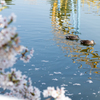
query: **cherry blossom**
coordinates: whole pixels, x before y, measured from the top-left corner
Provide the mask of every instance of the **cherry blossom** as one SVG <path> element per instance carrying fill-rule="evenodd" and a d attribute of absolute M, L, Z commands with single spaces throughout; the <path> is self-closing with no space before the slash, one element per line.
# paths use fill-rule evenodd
<path fill-rule="evenodd" d="M 65 91 L 63 87 L 62 86 L 60 90 L 57 86 L 57 89 L 55 91 L 54 87 L 47 87 L 47 89 L 45 90 L 43 90 L 43 96 L 45 97 L 49 97 L 50 96 L 56 100 L 72 100 L 70 98 L 65 96 L 64 93 L 65 95 Z"/>
<path fill-rule="evenodd" d="M 22 75 L 22 72 L 18 70 L 17 72 L 16 69 L 11 69 L 11 72 L 4 72 L 0 75 L 0 79 L 1 83 L 0 81 L 0 87 L 2 87 L 5 91 L 5 89 L 9 89 L 11 92 L 10 93 L 6 93 L 5 95 L 12 96 L 13 98 L 13 96 L 22 99 L 20 98 L 26 99 L 26 98 L 30 100 L 40 100 L 40 90 L 37 88 L 32 86 L 32 83 L 30 77 L 28 82 L 26 79 L 27 78 L 26 75 Z"/>
<path fill-rule="evenodd" d="M 13 12 L 9 17 L 10 20 L 15 21 L 16 21 L 16 17 L 17 17 Z"/>

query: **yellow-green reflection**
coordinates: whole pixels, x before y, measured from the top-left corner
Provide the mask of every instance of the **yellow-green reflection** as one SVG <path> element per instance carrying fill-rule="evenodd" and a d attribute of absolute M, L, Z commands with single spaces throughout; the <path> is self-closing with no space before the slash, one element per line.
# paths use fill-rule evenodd
<path fill-rule="evenodd" d="M 88 6 L 88 11 L 90 11 L 92 9 L 93 12 L 94 10 L 97 15 L 100 9 L 100 0 L 81 0 L 82 6 L 84 9 L 84 4 L 87 4 Z"/>
<path fill-rule="evenodd" d="M 54 29 L 55 30 L 59 30 L 64 32 L 64 34 L 71 33 L 73 34 L 74 33 L 74 29 L 73 31 L 74 27 L 70 24 L 72 23 L 68 23 L 70 22 L 70 17 L 69 19 L 70 15 L 71 9 L 69 5 L 71 5 L 68 3 L 71 3 L 67 1 L 69 0 L 61 0 L 60 4 L 61 3 L 59 8 L 58 4 L 59 5 L 59 2 L 56 0 L 53 5 L 52 12 L 52 25 Z"/>
<path fill-rule="evenodd" d="M 67 34 L 73 35 L 78 34 L 81 32 L 79 31 L 80 25 L 80 7 L 79 9 L 80 3 L 84 4 L 87 3 L 91 3 L 96 6 L 97 6 L 97 3 L 98 5 L 100 1 L 98 0 L 81 0 L 81 2 L 78 0 L 55 0 L 53 4 L 52 11 L 51 19 L 52 21 L 53 32 L 55 37 L 54 36 L 54 40 L 57 42 L 57 46 L 61 47 L 64 52 L 66 52 L 66 56 L 71 58 L 73 61 L 73 63 L 78 63 L 81 65 L 77 67 L 80 68 L 86 68 L 86 67 L 83 66 L 81 62 L 86 62 L 84 63 L 88 65 L 92 67 L 87 68 L 88 69 L 89 69 L 89 73 L 91 73 L 100 74 L 99 67 L 98 68 L 98 63 L 100 63 L 100 56 L 99 56 L 97 51 L 94 50 L 93 46 L 86 46 L 80 45 L 79 41 L 73 41 L 67 40 L 65 39 L 65 35 L 69 35 Z M 77 20 L 78 21 L 75 21 L 75 17 Z M 76 17 L 77 15 L 77 18 Z"/>

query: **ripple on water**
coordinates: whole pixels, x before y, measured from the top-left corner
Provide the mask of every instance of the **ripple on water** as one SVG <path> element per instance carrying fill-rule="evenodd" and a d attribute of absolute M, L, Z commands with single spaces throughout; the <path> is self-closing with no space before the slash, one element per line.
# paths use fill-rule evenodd
<path fill-rule="evenodd" d="M 54 72 L 54 74 L 63 74 L 60 72 Z"/>
<path fill-rule="evenodd" d="M 50 62 L 47 60 L 41 60 L 41 62 Z"/>
<path fill-rule="evenodd" d="M 59 79 L 55 78 L 51 80 L 58 81 L 58 80 Z"/>
<path fill-rule="evenodd" d="M 74 83 L 73 85 L 81 86 L 80 85 L 82 84 L 78 83 Z"/>
<path fill-rule="evenodd" d="M 92 80 L 88 80 L 85 82 L 92 83 L 94 82 Z"/>

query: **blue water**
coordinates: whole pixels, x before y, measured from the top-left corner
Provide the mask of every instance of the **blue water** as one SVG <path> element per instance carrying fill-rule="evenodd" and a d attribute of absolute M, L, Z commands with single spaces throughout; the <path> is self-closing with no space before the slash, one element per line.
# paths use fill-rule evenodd
<path fill-rule="evenodd" d="M 31 77 L 33 85 L 37 87 L 42 91 L 48 87 L 49 86 L 55 86 L 53 87 L 60 86 L 58 87 L 64 86 L 66 91 L 66 96 L 68 96 L 73 100 L 100 100 L 100 75 L 93 72 L 96 71 L 94 70 L 99 71 L 99 69 L 91 67 L 92 62 L 94 62 L 99 61 L 96 63 L 98 63 L 97 67 L 99 68 L 99 64 L 100 60 L 96 58 L 88 64 L 87 63 L 86 61 L 78 61 L 83 57 L 87 56 L 85 54 L 81 57 L 80 56 L 76 57 L 72 57 L 72 55 L 77 55 L 81 54 L 74 51 L 74 48 L 78 51 L 77 47 L 81 49 L 85 49 L 88 47 L 86 46 L 81 46 L 79 42 L 66 40 L 65 37 L 64 31 L 60 28 L 55 29 L 54 25 L 57 25 L 50 19 L 52 19 L 53 7 L 54 0 L 50 1 L 46 0 L 14 0 L 10 3 L 15 5 L 7 5 L 10 7 L 7 9 L 5 9 L 0 13 L 4 16 L 9 16 L 13 11 L 17 16 L 17 21 L 10 26 L 16 26 L 21 40 L 21 44 L 29 48 L 29 49 L 34 48 L 34 55 L 30 62 L 26 64 L 21 61 L 18 61 L 13 67 L 20 71 L 29 77 Z M 81 39 L 89 39 L 89 40 L 93 39 L 96 43 L 97 44 L 93 46 L 94 53 L 97 52 L 99 56 L 100 48 L 99 50 L 100 45 L 100 41 L 99 37 L 100 37 L 99 31 L 100 33 L 100 27 L 99 29 L 100 24 L 100 20 L 99 11 L 97 14 L 97 10 L 95 6 L 94 9 L 91 5 L 90 7 L 90 11 L 88 5 L 85 3 L 83 8 L 81 3 L 80 12 L 80 29 L 79 34 L 78 34 Z M 71 11 L 67 13 L 71 15 L 68 17 L 70 20 L 71 26 L 73 26 L 74 25 L 72 19 L 73 19 L 72 14 L 72 9 Z M 93 59 L 91 54 L 89 53 L 88 57 L 86 58 Z M 71 7 L 71 2 L 72 4 L 71 0 L 67 0 L 70 2 L 68 7 Z M 88 80 L 90 80 L 94 83 L 89 83 Z M 78 14 L 75 14 L 75 22 L 77 17 L 76 15 Z M 77 83 L 80 85 L 75 85 L 75 83 Z M 79 68 L 81 64 L 82 66 L 83 67 Z M 58 25 L 61 27 L 63 26 Z M 77 4 L 74 5 L 77 6 Z M 99 2 L 98 0 L 96 1 Z"/>

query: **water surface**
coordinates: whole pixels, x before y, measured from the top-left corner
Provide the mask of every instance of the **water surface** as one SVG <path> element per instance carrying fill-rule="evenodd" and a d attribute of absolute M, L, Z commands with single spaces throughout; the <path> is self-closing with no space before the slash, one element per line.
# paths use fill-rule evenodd
<path fill-rule="evenodd" d="M 15 68 L 20 70 L 29 77 L 31 77 L 34 86 L 38 87 L 41 91 L 49 86 L 55 86 L 53 87 L 60 86 L 58 87 L 64 86 L 66 91 L 66 96 L 68 96 L 73 100 L 99 100 L 100 96 L 100 69 L 99 65 L 100 61 L 100 43 L 99 35 L 100 30 L 99 25 L 100 27 L 100 13 L 99 9 L 100 9 L 99 5 L 100 1 L 98 0 L 81 0 L 81 2 L 78 0 L 23 0 L 14 0 L 8 3 L 9 8 L 4 10 L 0 13 L 4 16 L 8 16 L 13 12 L 17 15 L 17 19 L 16 23 L 11 24 L 17 27 L 17 32 L 18 32 L 21 39 L 21 44 L 29 48 L 30 49 L 33 47 L 35 51 L 33 57 L 30 61 L 30 62 L 26 64 L 20 61 L 17 62 L 14 66 Z M 96 45 L 92 46 L 86 46 L 80 45 L 80 41 L 74 41 L 66 40 L 65 37 L 67 35 L 75 35 L 77 34 L 80 38 L 81 39 L 87 39 L 91 40 L 93 39 L 96 43 Z"/>

